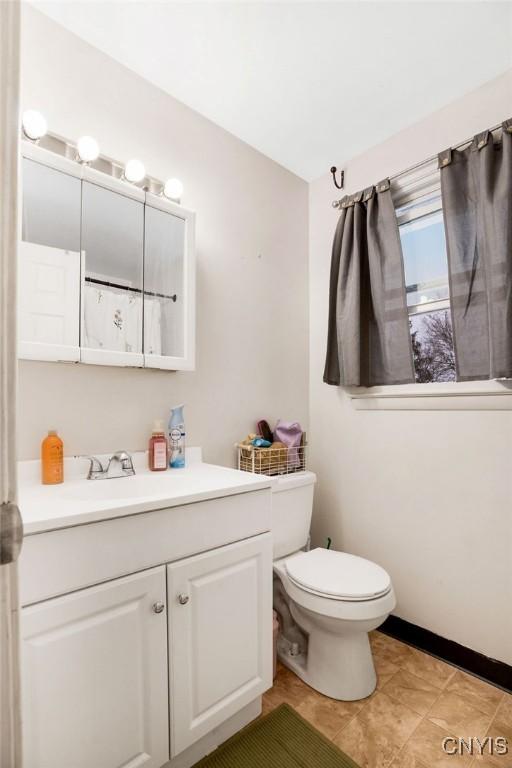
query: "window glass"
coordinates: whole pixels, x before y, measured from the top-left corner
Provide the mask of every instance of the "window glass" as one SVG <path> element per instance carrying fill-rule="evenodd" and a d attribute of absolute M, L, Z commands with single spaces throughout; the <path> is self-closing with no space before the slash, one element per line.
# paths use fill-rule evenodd
<path fill-rule="evenodd" d="M 455 370 L 455 359 L 450 310 L 440 310 L 410 315 L 410 328 L 416 379 L 417 383 L 444 382 L 454 381 L 456 377 Z"/>
<path fill-rule="evenodd" d="M 445 300 L 449 298 L 447 261 L 443 220 L 441 210 L 401 225 L 400 230 L 404 263 L 407 297 L 407 303 L 409 307 L 415 306 L 433 301 Z"/>
<path fill-rule="evenodd" d="M 446 246 L 440 194 L 436 193 L 416 199 L 397 210 L 398 220 L 402 222 L 399 227 L 402 247 L 411 339 L 416 379 L 416 383 L 447 382 L 456 380 L 455 357 L 450 310 L 450 300 Z"/>

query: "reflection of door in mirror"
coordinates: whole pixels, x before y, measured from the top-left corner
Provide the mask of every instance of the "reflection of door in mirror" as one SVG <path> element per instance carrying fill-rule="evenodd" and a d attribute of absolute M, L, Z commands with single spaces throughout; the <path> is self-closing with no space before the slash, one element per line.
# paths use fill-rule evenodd
<path fill-rule="evenodd" d="M 142 354 L 143 223 L 143 203 L 84 180 L 82 198 L 82 250 L 84 257 L 83 309 L 82 347 L 118 353 L 123 355 Z"/>
<path fill-rule="evenodd" d="M 48 359 L 78 360 L 79 332 L 80 236 L 81 182 L 75 177 L 28 159 L 23 158 L 23 179 L 22 238 L 19 251 L 18 287 L 20 356 Z"/>
<path fill-rule="evenodd" d="M 185 305 L 184 284 L 185 232 L 186 223 L 182 218 L 147 205 L 145 211 L 144 297 L 144 351 L 146 355 L 159 355 L 173 357 L 181 357 L 184 353 L 184 311 Z"/>

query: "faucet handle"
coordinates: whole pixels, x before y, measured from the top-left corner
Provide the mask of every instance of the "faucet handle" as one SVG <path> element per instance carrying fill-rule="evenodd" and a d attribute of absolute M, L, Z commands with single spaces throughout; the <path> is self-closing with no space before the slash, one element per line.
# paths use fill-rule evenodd
<path fill-rule="evenodd" d="M 119 462 L 124 473 L 128 475 L 135 475 L 135 470 L 133 464 L 132 456 L 126 451 L 122 450 L 117 452 L 113 454 L 110 460 L 109 465 L 113 461 Z"/>
<path fill-rule="evenodd" d="M 100 460 L 95 456 L 81 455 L 79 458 L 87 459 L 90 463 L 88 472 L 87 479 L 93 479 L 99 475 L 103 475 L 105 471 L 103 466 Z"/>

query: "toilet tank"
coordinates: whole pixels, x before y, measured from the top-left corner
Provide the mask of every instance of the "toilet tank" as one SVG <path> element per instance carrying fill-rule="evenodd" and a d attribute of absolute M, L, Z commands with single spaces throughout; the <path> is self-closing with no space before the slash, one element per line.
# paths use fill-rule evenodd
<path fill-rule="evenodd" d="M 305 471 L 272 478 L 272 518 L 273 556 L 274 560 L 291 554 L 305 547 L 308 541 L 312 516 L 314 487 L 316 480 L 316 476 L 313 472 Z"/>

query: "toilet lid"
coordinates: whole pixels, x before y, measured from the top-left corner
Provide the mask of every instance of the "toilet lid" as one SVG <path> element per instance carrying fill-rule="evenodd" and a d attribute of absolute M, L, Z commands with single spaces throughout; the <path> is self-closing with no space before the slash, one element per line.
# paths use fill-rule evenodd
<path fill-rule="evenodd" d="M 366 600 L 376 598 L 385 594 L 391 589 L 391 582 L 388 573 L 380 566 L 368 560 L 354 555 L 327 549 L 319 548 L 295 556 L 286 561 L 285 565 L 289 578 L 297 585 L 309 591 L 332 598 L 351 600 Z"/>

